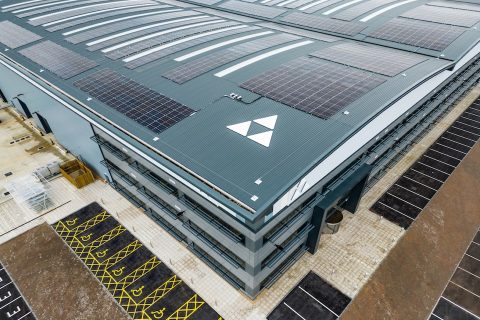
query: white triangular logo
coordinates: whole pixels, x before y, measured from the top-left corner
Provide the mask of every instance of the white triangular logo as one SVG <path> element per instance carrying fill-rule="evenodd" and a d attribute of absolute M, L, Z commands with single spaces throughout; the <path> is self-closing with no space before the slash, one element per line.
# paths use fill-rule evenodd
<path fill-rule="evenodd" d="M 244 122 L 228 126 L 226 127 L 229 129 L 233 131 L 242 135 L 243 136 L 247 136 L 252 121 L 248 121 Z"/>
<path fill-rule="evenodd" d="M 271 140 L 273 132 L 274 131 L 268 131 L 266 132 L 260 133 L 248 136 L 248 138 L 266 147 L 269 147 Z"/>
<path fill-rule="evenodd" d="M 275 127 L 275 126 L 277 119 L 278 116 L 276 115 L 272 116 L 271 116 L 258 119 L 254 120 L 254 122 L 263 126 L 269 129 L 273 130 Z"/>

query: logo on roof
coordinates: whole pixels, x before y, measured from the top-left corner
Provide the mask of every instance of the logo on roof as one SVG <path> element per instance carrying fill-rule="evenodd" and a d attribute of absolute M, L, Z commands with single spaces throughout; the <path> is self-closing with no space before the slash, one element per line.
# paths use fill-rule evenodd
<path fill-rule="evenodd" d="M 227 128 L 241 135 L 246 137 L 251 140 L 266 147 L 269 147 L 278 116 L 274 115 L 272 116 L 256 119 L 251 121 L 247 121 L 228 126 Z M 263 132 L 258 133 L 249 135 L 250 128 L 253 122 L 268 129 L 270 129 Z"/>

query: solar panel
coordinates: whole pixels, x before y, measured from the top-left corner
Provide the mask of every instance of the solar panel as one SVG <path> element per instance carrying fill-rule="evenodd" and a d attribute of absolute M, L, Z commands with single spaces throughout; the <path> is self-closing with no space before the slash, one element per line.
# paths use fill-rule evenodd
<path fill-rule="evenodd" d="M 134 69 L 167 56 L 192 47 L 218 39 L 237 34 L 252 31 L 258 29 L 257 27 L 247 27 L 243 28 L 228 30 L 202 37 L 201 37 L 177 44 L 171 46 L 147 55 L 129 62 L 124 65 L 130 69 Z"/>
<path fill-rule="evenodd" d="M 262 50 L 296 40 L 301 39 L 300 37 L 288 34 L 278 34 L 275 35 L 246 42 L 226 49 L 220 50 L 212 54 L 205 56 L 182 65 L 164 74 L 163 76 L 175 82 L 180 84 L 190 80 L 202 74 L 221 66 Z"/>
<path fill-rule="evenodd" d="M 192 35 L 197 34 L 204 32 L 215 30 L 240 25 L 236 22 L 221 22 L 202 26 L 194 27 L 187 29 L 179 31 L 172 32 L 162 35 L 158 36 L 123 47 L 114 51 L 109 52 L 105 54 L 108 58 L 113 59 L 117 59 L 125 57 L 159 45 Z"/>
<path fill-rule="evenodd" d="M 73 85 L 112 108 L 154 132 L 159 133 L 172 126 L 194 113 L 195 111 L 159 93 L 144 86 L 109 69 L 105 69 L 96 72 L 82 79 L 75 82 Z"/>
<path fill-rule="evenodd" d="M 230 0 L 218 6 L 222 8 L 238 12 L 261 17 L 268 18 L 274 18 L 286 12 L 287 11 L 282 9 L 276 8 L 272 8 L 261 5 L 234 0 Z"/>
<path fill-rule="evenodd" d="M 342 1 L 344 0 L 330 0 L 328 1 L 327 1 L 315 4 L 316 5 L 311 4 L 304 6 L 303 6 L 298 9 L 306 13 L 313 13 L 329 6 L 337 3 Z"/>
<path fill-rule="evenodd" d="M 211 5 L 215 4 L 221 1 L 222 0 L 190 0 L 190 1 L 198 4 Z"/>
<path fill-rule="evenodd" d="M 351 43 L 344 43 L 333 46 L 311 53 L 312 56 L 362 69 L 389 76 L 394 76 L 426 60 L 426 57 L 401 51 L 374 46 L 369 46 L 361 44 Z"/>
<path fill-rule="evenodd" d="M 101 10 L 118 8 L 135 5 L 146 4 L 157 4 L 149 0 L 141 0 L 137 1 L 131 0 L 127 0 L 125 1 L 118 1 L 107 3 L 102 3 L 94 5 L 90 5 L 56 12 L 51 13 L 31 18 L 29 21 L 30 24 L 36 26 L 61 20 L 69 18 L 74 18 L 78 15 L 87 14 L 94 14 Z"/>
<path fill-rule="evenodd" d="M 88 49 L 90 51 L 94 51 L 100 49 L 106 48 L 133 39 L 157 32 L 186 25 L 196 23 L 210 21 L 216 18 L 212 17 L 202 17 L 198 16 L 191 19 L 179 19 L 180 21 L 161 25 L 154 27 L 133 32 L 125 34 L 117 34 L 111 35 L 112 39 L 101 38 L 91 42 L 87 43 Z M 197 14 L 196 12 L 184 12 L 185 14 L 190 13 L 190 15 Z M 97 43 L 97 41 L 101 41 Z"/>
<path fill-rule="evenodd" d="M 19 51 L 19 53 L 64 79 L 68 79 L 95 67 L 98 65 L 96 62 L 86 58 L 72 51 L 50 41 L 44 41 Z"/>
<path fill-rule="evenodd" d="M 72 3 L 70 3 L 59 5 L 53 5 L 53 4 L 46 7 L 40 8 L 39 9 L 25 12 L 23 11 L 18 13 L 18 15 L 16 11 L 12 12 L 18 16 L 16 17 L 23 18 L 28 17 L 39 14 L 65 9 L 86 4 L 98 3 L 99 2 L 103 2 L 106 0 L 90 0 L 86 1 L 76 1 Z"/>
<path fill-rule="evenodd" d="M 479 11 L 480 13 L 480 5 L 472 3 L 461 2 L 453 1 L 432 1 L 427 4 L 427 5 L 443 7 L 455 8 L 458 9 L 474 11 Z"/>
<path fill-rule="evenodd" d="M 241 84 L 243 88 L 294 108 L 324 119 L 327 119 L 385 81 L 385 77 L 374 74 L 312 58 L 301 57 L 262 74 Z"/>
<path fill-rule="evenodd" d="M 391 20 L 376 30 L 369 34 L 370 37 L 396 42 L 437 51 L 441 51 L 448 47 L 451 43 L 463 33 L 467 29 L 459 27 L 439 24 L 430 22 L 420 21 L 409 19 L 396 18 Z"/>
<path fill-rule="evenodd" d="M 61 30 L 72 27 L 82 24 L 107 18 L 126 14 L 153 10 L 170 7 L 171 6 L 165 5 L 152 6 L 148 5 L 144 5 L 137 8 L 129 8 L 121 10 L 117 10 L 109 12 L 107 12 L 92 16 L 90 16 L 80 19 L 75 19 L 74 21 L 70 21 L 50 27 L 46 29 L 50 32 Z"/>
<path fill-rule="evenodd" d="M 170 12 L 166 13 L 161 11 L 157 14 L 113 23 L 103 26 L 95 28 L 82 32 L 78 33 L 66 38 L 67 41 L 75 44 L 86 41 L 126 29 L 161 21 L 192 15 L 192 12 L 188 13 L 182 12 Z"/>
<path fill-rule="evenodd" d="M 334 18 L 349 21 L 353 20 L 377 8 L 397 1 L 398 0 L 370 0 L 348 8 L 335 15 Z"/>
<path fill-rule="evenodd" d="M 403 17 L 439 23 L 467 27 L 472 27 L 480 21 L 480 12 L 438 7 L 424 5 L 415 8 L 406 12 L 401 15 Z"/>
<path fill-rule="evenodd" d="M 331 32 L 353 36 L 359 33 L 366 28 L 366 24 L 362 24 L 354 22 L 348 22 L 307 14 L 295 12 L 281 19 L 281 21 L 309 28 L 314 29 Z"/>
<path fill-rule="evenodd" d="M 14 49 L 41 39 L 42 37 L 30 31 L 11 22 L 7 21 L 2 21 L 0 24 L 0 42 L 10 48 Z"/>
<path fill-rule="evenodd" d="M 311 3 L 316 0 L 298 0 L 283 6 L 286 8 L 296 8 L 305 5 L 309 3 Z"/>

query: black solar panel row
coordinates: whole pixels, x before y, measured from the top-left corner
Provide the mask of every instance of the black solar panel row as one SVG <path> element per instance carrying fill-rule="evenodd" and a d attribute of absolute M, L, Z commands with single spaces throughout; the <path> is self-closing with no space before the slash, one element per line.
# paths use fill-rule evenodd
<path fill-rule="evenodd" d="M 240 24 L 236 22 L 220 22 L 223 20 L 215 20 L 219 23 L 212 23 L 207 25 L 201 26 L 197 26 L 189 28 L 179 31 L 171 32 L 128 45 L 114 51 L 109 52 L 105 54 L 108 58 L 115 60 L 126 57 L 140 52 L 147 49 L 170 42 L 178 39 L 183 38 L 204 32 L 235 26 Z"/>
<path fill-rule="evenodd" d="M 327 119 L 385 81 L 385 77 L 313 58 L 306 58 L 302 57 L 284 64 L 279 67 L 262 74 L 241 84 L 241 87 L 256 93 L 318 117 Z"/>
<path fill-rule="evenodd" d="M 164 74 L 165 77 L 177 83 L 183 83 L 211 70 L 259 51 L 292 41 L 300 39 L 298 36 L 287 34 L 278 34 L 269 37 L 257 39 L 228 48 L 200 58 L 184 64 Z"/>
<path fill-rule="evenodd" d="M 224 31 L 206 36 L 196 38 L 185 42 L 179 43 L 169 47 L 149 54 L 145 56 L 126 63 L 125 66 L 130 69 L 134 69 L 167 56 L 172 54 L 195 46 L 204 43 L 218 39 L 241 33 L 247 32 L 258 29 L 257 27 L 246 27 L 244 28 L 238 28 Z"/>
<path fill-rule="evenodd" d="M 2 21 L 0 24 L 0 42 L 10 48 L 14 49 L 41 39 L 42 37 L 32 32 L 9 21 Z"/>
<path fill-rule="evenodd" d="M 295 12 L 281 19 L 281 21 L 309 28 L 314 29 L 342 34 L 347 35 L 353 36 L 361 32 L 366 28 L 366 24 L 364 24 L 353 22 L 347 22 L 308 14 Z"/>
<path fill-rule="evenodd" d="M 104 69 L 75 82 L 74 86 L 87 93 L 107 105 L 156 133 L 158 133 L 174 125 L 194 113 L 195 111 L 163 95 L 117 73 L 108 69 Z"/>
<path fill-rule="evenodd" d="M 19 53 L 64 79 L 68 79 L 95 67 L 98 65 L 96 62 L 86 58 L 72 51 L 50 41 L 45 41 L 19 51 Z"/>
<path fill-rule="evenodd" d="M 189 18 L 176 19 L 168 23 L 157 26 L 151 28 L 145 29 L 122 35 L 113 37 L 109 35 L 109 39 L 98 39 L 87 44 L 89 51 L 93 51 L 113 46 L 120 43 L 124 42 L 128 40 L 138 38 L 148 34 L 151 34 L 156 32 L 178 27 L 188 25 L 188 24 L 199 23 L 214 20 L 214 17 L 200 16 Z M 196 15 L 196 13 L 190 12 L 182 12 L 186 15 Z"/>
<path fill-rule="evenodd" d="M 320 58 L 351 66 L 373 72 L 389 76 L 394 76 L 426 60 L 426 57 L 402 51 L 375 46 L 353 43 L 344 43 L 333 46 L 311 53 L 311 55 Z"/>
<path fill-rule="evenodd" d="M 193 11 L 179 11 L 177 9 L 173 9 L 178 11 L 173 12 L 168 12 L 172 10 L 172 9 L 166 9 L 167 12 L 159 11 L 158 10 L 158 14 L 151 15 L 108 24 L 104 26 L 99 27 L 75 34 L 66 38 L 66 40 L 70 42 L 75 44 L 86 41 L 113 33 L 122 31 L 126 29 L 132 28 L 156 22 L 164 21 L 176 18 L 201 14 Z"/>
<path fill-rule="evenodd" d="M 370 37 L 396 42 L 437 51 L 441 51 L 445 49 L 467 29 L 461 27 L 445 25 L 436 23 L 402 18 L 396 18 L 391 20 L 369 34 Z"/>

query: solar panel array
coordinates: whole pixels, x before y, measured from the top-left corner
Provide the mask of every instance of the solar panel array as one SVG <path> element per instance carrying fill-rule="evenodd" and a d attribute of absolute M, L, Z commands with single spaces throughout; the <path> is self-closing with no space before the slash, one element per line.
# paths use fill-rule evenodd
<path fill-rule="evenodd" d="M 197 17 L 193 20 L 189 20 L 174 22 L 142 30 L 137 31 L 119 36 L 103 41 L 93 44 L 89 44 L 87 49 L 90 51 L 93 51 L 116 45 L 117 44 L 152 33 L 169 29 L 187 25 L 189 24 L 210 21 L 216 18 L 210 17 Z M 196 15 L 196 12 L 183 12 L 186 14 L 192 15 Z M 102 39 L 98 39 L 97 41 Z"/>
<path fill-rule="evenodd" d="M 406 12 L 401 15 L 403 17 L 439 23 L 459 26 L 468 27 L 472 27 L 480 21 L 480 12 L 471 11 L 455 9 L 451 8 L 446 8 L 431 6 L 424 5 L 415 8 Z"/>
<path fill-rule="evenodd" d="M 101 2 L 105 2 L 105 0 L 90 0 L 86 1 L 76 1 L 72 3 L 70 3 L 59 5 L 53 5 L 54 3 L 50 6 L 45 7 L 34 10 L 29 10 L 26 12 L 22 11 L 22 12 L 17 14 L 18 17 L 23 18 L 41 14 L 55 11 L 63 9 L 66 9 L 78 6 L 83 5 Z M 12 13 L 16 13 L 15 11 Z"/>
<path fill-rule="evenodd" d="M 132 28 L 156 22 L 163 21 L 180 17 L 191 16 L 193 12 L 168 12 L 166 13 L 159 10 L 158 14 L 126 20 L 113 23 L 103 26 L 87 30 L 88 31 L 81 32 L 68 37 L 65 39 L 68 41 L 75 44 L 117 32 L 122 31 L 125 29 Z"/>
<path fill-rule="evenodd" d="M 328 1 L 322 2 L 312 6 L 308 6 L 310 7 L 306 9 L 303 8 L 305 7 L 301 7 L 298 9 L 303 9 L 302 11 L 306 13 L 313 13 L 318 11 L 322 9 L 332 5 L 340 2 L 344 0 L 330 0 Z"/>
<path fill-rule="evenodd" d="M 398 0 L 370 0 L 348 8 L 335 15 L 334 18 L 349 21 L 353 20 L 377 8 L 397 1 Z"/>
<path fill-rule="evenodd" d="M 190 0 L 190 1 L 198 4 L 211 5 L 215 4 L 221 1 L 222 0 Z"/>
<path fill-rule="evenodd" d="M 434 6 L 445 7 L 475 11 L 479 11 L 480 13 L 480 5 L 478 4 L 462 2 L 454 1 L 433 1 L 428 3 L 428 5 Z"/>
<path fill-rule="evenodd" d="M 311 53 L 312 56 L 362 69 L 388 76 L 394 76 L 426 60 L 426 57 L 397 50 L 389 49 L 376 46 L 370 46 L 354 43 L 344 43 L 333 46 Z"/>
<path fill-rule="evenodd" d="M 371 37 L 396 42 L 437 51 L 441 51 L 445 49 L 467 29 L 460 27 L 440 24 L 429 22 L 412 20 L 410 19 L 394 18 L 368 35 Z"/>
<path fill-rule="evenodd" d="M 75 82 L 74 85 L 78 88 L 112 108 L 156 133 L 158 133 L 174 125 L 194 113 L 195 111 L 159 93 L 144 86 L 109 69 L 104 69 Z"/>
<path fill-rule="evenodd" d="M 42 37 L 30 31 L 11 22 L 7 21 L 2 21 L 0 24 L 0 42 L 10 48 L 14 49 L 22 46 L 36 41 L 42 38 Z"/>
<path fill-rule="evenodd" d="M 241 87 L 258 94 L 305 112 L 324 119 L 328 119 L 333 115 L 384 82 L 386 78 L 375 74 L 313 58 L 302 57 L 291 61 L 260 75 L 241 84 Z"/>
<path fill-rule="evenodd" d="M 151 4 L 158 4 L 149 0 L 127 0 L 125 1 L 120 1 L 103 3 L 96 5 L 91 5 L 68 10 L 55 12 L 50 14 L 33 18 L 28 22 L 35 26 L 36 26 L 68 18 L 71 18 L 83 14 L 94 13 L 101 10 L 117 8 L 125 7 L 130 5 Z"/>
<path fill-rule="evenodd" d="M 126 67 L 130 69 L 134 69 L 167 56 L 178 52 L 195 46 L 201 44 L 218 39 L 241 33 L 248 32 L 259 28 L 253 27 L 246 27 L 244 28 L 234 29 L 206 36 L 199 38 L 193 39 L 186 42 L 180 43 L 149 54 L 140 58 L 131 61 L 125 64 Z"/>
<path fill-rule="evenodd" d="M 61 46 L 50 41 L 44 41 L 19 51 L 19 53 L 64 79 L 68 79 L 84 72 L 97 66 L 97 63 Z"/>
<path fill-rule="evenodd" d="M 272 8 L 261 5 L 234 0 L 231 0 L 222 4 L 218 7 L 238 12 L 256 16 L 267 18 L 274 18 L 286 12 L 287 11 L 282 9 L 276 8 Z"/>
<path fill-rule="evenodd" d="M 125 57 L 162 44 L 204 32 L 235 26 L 240 24 L 236 22 L 221 22 L 202 26 L 194 27 L 179 31 L 172 32 L 135 43 L 104 54 L 109 58 L 112 59 L 117 59 Z"/>
<path fill-rule="evenodd" d="M 164 74 L 163 76 L 179 84 L 186 82 L 200 75 L 218 67 L 242 58 L 251 54 L 285 43 L 300 39 L 300 37 L 288 34 L 279 34 L 254 40 L 244 43 L 219 51 L 184 64 Z"/>
<path fill-rule="evenodd" d="M 82 18 L 77 19 L 53 26 L 46 29 L 47 31 L 52 32 L 76 26 L 82 24 L 107 18 L 125 14 L 134 13 L 153 10 L 170 7 L 171 6 L 165 5 L 152 6 L 143 6 L 136 8 L 129 8 L 121 10 L 117 10 L 103 13 L 92 16 L 89 16 Z"/>
<path fill-rule="evenodd" d="M 284 7 L 287 8 L 296 8 L 305 5 L 314 1 L 315 0 L 298 0 L 291 3 L 285 5 Z"/>
<path fill-rule="evenodd" d="M 353 36 L 359 33 L 366 28 L 366 25 L 354 22 L 348 22 L 307 14 L 295 12 L 281 19 L 281 21 L 318 30 L 332 32 L 347 35 Z"/>

